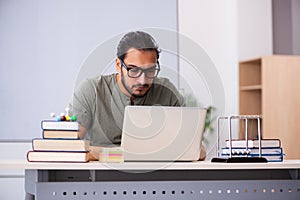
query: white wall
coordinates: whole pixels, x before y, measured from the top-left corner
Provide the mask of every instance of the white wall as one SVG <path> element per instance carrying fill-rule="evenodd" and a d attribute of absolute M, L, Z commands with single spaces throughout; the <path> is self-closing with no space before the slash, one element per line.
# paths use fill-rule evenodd
<path fill-rule="evenodd" d="M 223 83 L 225 94 L 225 115 L 234 114 L 238 114 L 238 61 L 248 59 L 265 55 L 272 54 L 272 23 L 271 0 L 229 0 L 225 1 L 221 0 L 179 0 L 179 32 L 189 37 L 203 48 L 212 59 L 218 72 L 221 77 Z M 209 99 L 200 97 L 199 101 L 203 101 L 205 105 L 209 104 Z M 208 152 L 213 154 L 216 152 L 212 149 L 212 144 L 209 144 Z M 199 83 L 195 81 L 194 85 L 197 85 L 199 91 L 206 88 L 199 87 Z M 186 63 L 180 62 L 181 69 Z M 215 141 L 215 137 L 210 138 Z"/>
<path fill-rule="evenodd" d="M 238 63 L 237 40 L 237 20 L 236 1 L 234 0 L 225 1 L 219 0 L 212 0 L 208 1 L 204 0 L 179 0 L 179 32 L 189 37 L 201 46 L 207 53 L 214 63 L 217 70 L 221 78 L 223 84 L 225 95 L 225 110 L 223 114 L 237 114 L 237 99 L 238 95 L 237 86 L 237 69 Z M 215 155 L 215 151 L 214 149 L 216 138 L 216 132 L 214 132 L 214 137 L 209 138 L 214 142 L 207 145 L 208 153 Z M 194 85 L 199 85 L 195 80 Z M 199 88 L 200 92 L 203 88 Z M 202 101 L 201 97 L 198 101 Z"/>
<path fill-rule="evenodd" d="M 2 124 L 0 132 L 0 140 L 23 139 L 29 139 L 40 136 L 40 120 L 48 118 L 51 112 L 58 114 L 63 112 L 72 95 L 76 80 L 83 74 L 90 76 L 95 76 L 99 73 L 103 73 L 110 68 L 114 70 L 114 64 L 117 42 L 116 37 L 120 37 L 126 32 L 133 30 L 149 28 L 165 29 L 177 31 L 177 0 L 154 0 L 150 1 L 144 0 L 129 0 L 123 1 L 115 0 L 105 1 L 91 0 L 87 2 L 80 0 L 0 0 L 0 96 L 0 120 Z M 177 59 L 169 54 L 162 52 L 161 63 L 177 70 L 178 66 Z M 94 61 L 89 56 L 94 53 L 96 49 L 101 50 Z M 22 115 L 22 120 L 18 119 L 18 126 L 14 126 L 15 115 Z M 176 44 L 177 39 L 169 37 L 164 40 L 170 40 L 168 44 Z M 157 39 L 162 49 L 165 46 Z M 161 14 L 154 14 L 153 10 Z M 144 8 L 147 2 L 147 9 Z"/>
<path fill-rule="evenodd" d="M 0 170 L 0 199 L 3 200 L 19 200 L 24 199 L 25 195 L 24 184 L 25 184 L 24 179 L 24 170 L 11 170 L 7 169 L 9 170 Z M 0 142 L 0 153 L 1 151 L 0 158 L 2 160 L 25 160 L 27 152 L 32 149 L 31 142 Z"/>
<path fill-rule="evenodd" d="M 272 54 L 273 50 L 272 24 L 272 4 L 271 0 L 237 0 L 237 29 L 238 57 L 239 61 L 250 59 L 266 55 Z"/>
<path fill-rule="evenodd" d="M 219 0 L 179 0 L 179 32 L 189 37 L 203 48 L 212 59 L 222 79 L 224 85 L 226 96 L 226 114 L 236 114 L 238 111 L 238 63 L 240 60 L 249 59 L 265 55 L 272 54 L 272 19 L 271 0 L 229 0 L 225 1 Z"/>
<path fill-rule="evenodd" d="M 181 0 L 179 3 L 179 32 L 189 37 L 201 46 L 202 46 L 214 63 L 222 79 L 226 96 L 226 109 L 225 113 L 229 114 L 233 114 L 237 113 L 237 67 L 238 55 L 237 51 L 236 12 L 236 4 L 235 0 L 226 1 L 218 0 L 213 0 L 209 1 L 203 0 Z"/>

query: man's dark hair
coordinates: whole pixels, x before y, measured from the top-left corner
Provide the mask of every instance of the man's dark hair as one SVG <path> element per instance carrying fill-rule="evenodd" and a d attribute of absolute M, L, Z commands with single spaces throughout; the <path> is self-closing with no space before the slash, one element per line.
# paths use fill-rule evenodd
<path fill-rule="evenodd" d="M 120 41 L 117 48 L 117 57 L 123 61 L 125 58 L 127 54 L 127 51 L 132 48 L 144 51 L 155 51 L 157 55 L 157 60 L 159 57 L 159 55 L 160 51 L 158 46 L 153 37 L 149 34 L 145 32 L 141 31 L 133 31 L 135 32 L 130 32 L 124 35 Z"/>

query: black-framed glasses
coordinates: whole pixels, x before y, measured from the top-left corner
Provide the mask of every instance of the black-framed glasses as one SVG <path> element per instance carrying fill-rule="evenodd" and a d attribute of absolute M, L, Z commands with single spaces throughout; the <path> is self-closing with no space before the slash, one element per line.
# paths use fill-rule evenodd
<path fill-rule="evenodd" d="M 147 78 L 153 78 L 157 77 L 158 74 L 160 70 L 160 66 L 159 61 L 154 65 L 146 69 L 144 69 L 140 67 L 133 65 L 128 65 L 132 67 L 129 67 L 127 66 L 122 59 L 120 59 L 121 63 L 121 66 L 125 68 L 127 71 L 127 75 L 132 78 L 136 78 L 140 77 L 143 72 Z"/>

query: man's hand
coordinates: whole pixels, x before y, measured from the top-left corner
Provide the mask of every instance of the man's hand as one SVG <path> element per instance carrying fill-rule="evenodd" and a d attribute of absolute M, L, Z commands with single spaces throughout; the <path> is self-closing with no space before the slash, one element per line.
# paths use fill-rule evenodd
<path fill-rule="evenodd" d="M 79 124 L 79 129 L 78 136 L 80 139 L 84 139 L 87 131 L 87 129 L 83 126 Z"/>
<path fill-rule="evenodd" d="M 206 156 L 206 150 L 204 145 L 202 142 L 201 149 L 199 160 L 201 161 L 205 160 Z"/>
<path fill-rule="evenodd" d="M 90 146 L 90 151 L 88 153 L 88 160 L 91 161 L 97 161 L 99 160 L 100 152 L 100 148 L 102 147 L 98 146 Z"/>
<path fill-rule="evenodd" d="M 99 156 L 100 146 L 90 146 L 89 149 L 89 151 L 87 155 L 89 161 L 95 161 L 99 160 Z M 84 126 L 80 125 L 79 126 L 79 131 L 78 136 L 80 139 L 84 139 L 86 134 L 87 130 Z"/>

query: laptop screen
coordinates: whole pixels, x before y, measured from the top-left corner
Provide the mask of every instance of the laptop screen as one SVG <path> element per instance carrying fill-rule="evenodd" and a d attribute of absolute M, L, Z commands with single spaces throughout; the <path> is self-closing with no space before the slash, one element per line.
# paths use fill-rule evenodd
<path fill-rule="evenodd" d="M 125 108 L 121 145 L 124 150 L 124 161 L 189 161 L 198 160 L 200 155 L 202 136 L 205 122 L 206 110 L 202 108 L 194 107 L 177 107 L 155 106 L 129 106 Z"/>

